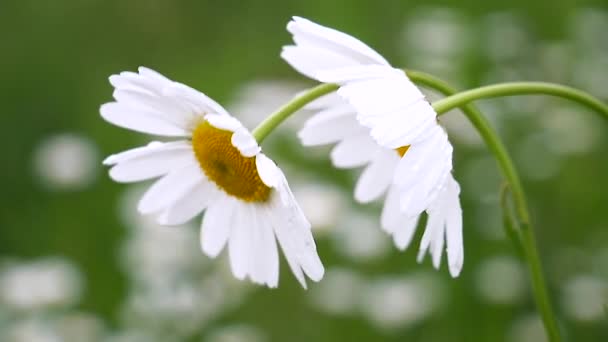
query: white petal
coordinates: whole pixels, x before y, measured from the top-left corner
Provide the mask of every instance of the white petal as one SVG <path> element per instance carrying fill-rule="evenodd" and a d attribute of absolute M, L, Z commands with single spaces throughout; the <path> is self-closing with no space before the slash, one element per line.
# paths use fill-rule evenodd
<path fill-rule="evenodd" d="M 394 234 L 394 229 L 399 223 L 402 217 L 402 214 L 400 210 L 400 198 L 399 189 L 397 186 L 391 185 L 389 188 L 384 204 L 381 215 L 381 226 L 383 230 L 390 234 Z"/>
<path fill-rule="evenodd" d="M 190 126 L 194 119 L 196 114 L 189 108 L 187 104 L 174 98 L 143 93 L 138 91 L 118 89 L 113 94 L 117 102 L 129 108 L 128 110 L 144 112 L 148 115 L 156 117 L 185 130 L 189 130 Z"/>
<path fill-rule="evenodd" d="M 194 163 L 181 168 L 173 170 L 152 185 L 141 199 L 138 205 L 138 210 L 143 214 L 155 212 L 168 207 L 181 198 L 196 184 L 198 184 L 204 177 L 198 163 Z"/>
<path fill-rule="evenodd" d="M 355 136 L 347 137 L 334 147 L 331 153 L 331 159 L 335 167 L 342 168 L 352 168 L 362 166 L 369 162 L 373 159 L 376 154 L 379 150 L 379 146 L 374 141 L 366 132 Z"/>
<path fill-rule="evenodd" d="M 230 235 L 233 225 L 234 213 L 236 209 L 236 201 L 228 196 L 219 196 L 216 203 L 214 203 L 205 211 L 201 228 L 201 246 L 204 253 L 213 258 L 219 254 L 224 247 Z"/>
<path fill-rule="evenodd" d="M 256 167 L 258 174 L 265 185 L 272 188 L 276 188 L 281 180 L 280 175 L 280 171 L 275 163 L 263 153 L 261 153 L 256 156 Z"/>
<path fill-rule="evenodd" d="M 408 145 L 413 145 L 426 140 L 433 135 L 434 129 L 440 129 L 437 124 L 435 117 L 427 113 L 434 113 L 429 103 L 424 100 L 421 100 L 409 106 L 398 109 L 390 113 L 386 113 L 377 119 L 370 119 L 372 129 L 371 134 L 377 143 L 388 148 L 396 148 Z"/>
<path fill-rule="evenodd" d="M 331 108 L 321 112 L 310 118 L 299 132 L 298 135 L 303 145 L 307 146 L 322 145 L 337 142 L 346 137 L 359 134 L 365 132 L 367 129 L 359 124 L 354 116 L 351 108 L 347 107 L 342 107 L 338 108 Z"/>
<path fill-rule="evenodd" d="M 293 36 L 294 42 L 299 45 L 309 45 L 321 47 L 341 54 L 361 63 L 370 64 L 379 64 L 388 65 L 387 61 L 375 51 L 359 40 L 342 32 L 326 27 L 317 24 L 309 20 L 295 16 L 292 21 L 288 23 L 287 29 Z"/>
<path fill-rule="evenodd" d="M 301 45 L 297 46 L 284 46 L 281 53 L 281 57 L 297 71 L 306 76 L 313 79 L 317 79 L 318 71 L 325 70 L 330 70 L 336 68 L 344 67 L 346 65 L 358 65 L 358 62 L 348 57 L 336 52 L 320 47 L 306 45 L 304 46 Z"/>
<path fill-rule="evenodd" d="M 279 268 L 278 249 L 276 243 L 274 234 L 270 220 L 268 219 L 266 211 L 259 207 L 253 209 L 251 224 L 250 228 L 253 233 L 253 238 L 251 242 L 253 249 L 253 263 L 251 271 L 251 277 L 254 282 L 266 285 L 274 289 L 278 284 Z"/>
<path fill-rule="evenodd" d="M 203 180 L 196 184 L 181 198 L 163 212 L 159 218 L 159 223 L 163 225 L 179 225 L 187 222 L 199 214 L 219 197 L 219 192 L 216 185 L 207 180 Z"/>
<path fill-rule="evenodd" d="M 153 79 L 162 84 L 171 83 L 172 81 L 163 75 L 156 71 L 152 69 L 142 66 L 141 66 L 137 68 L 140 75 L 149 79 Z"/>
<path fill-rule="evenodd" d="M 367 79 L 349 83 L 340 87 L 337 93 L 350 103 L 356 109 L 361 122 L 366 126 L 369 119 L 385 115 L 399 109 L 404 109 L 411 105 L 424 99 L 424 96 L 418 88 L 408 79 L 403 72 L 398 76 Z M 431 118 L 435 118 L 436 114 L 432 113 L 427 113 Z"/>
<path fill-rule="evenodd" d="M 234 132 L 231 138 L 232 145 L 236 147 L 241 153 L 245 157 L 252 157 L 259 153 L 261 149 L 255 139 L 249 131 L 243 127 L 241 127 Z"/>
<path fill-rule="evenodd" d="M 419 220 L 419 216 L 409 217 L 401 212 L 399 204 L 400 201 L 399 188 L 395 186 L 391 186 L 386 199 L 381 216 L 381 225 L 384 230 L 393 236 L 395 244 L 399 249 L 404 250 L 409 246 L 412 240 Z"/>
<path fill-rule="evenodd" d="M 313 281 L 319 281 L 323 276 L 324 272 L 324 268 L 317 253 L 315 243 L 311 233 L 310 224 L 305 217 L 288 187 L 283 177 L 283 182 L 278 191 L 283 193 L 282 196 L 288 198 L 288 201 L 279 201 L 277 197 L 272 199 L 272 207 L 269 212 L 270 217 L 273 222 L 273 227 L 278 241 L 292 271 L 303 287 L 306 288 L 306 283 L 302 271 Z"/>
<path fill-rule="evenodd" d="M 169 122 L 164 118 L 140 109 L 136 109 L 120 103 L 113 102 L 102 105 L 100 109 L 101 115 L 105 120 L 117 126 L 144 133 L 166 136 L 190 136 L 190 132 L 172 122 Z"/>
<path fill-rule="evenodd" d="M 393 78 L 404 74 L 403 70 L 392 68 L 391 66 L 377 65 L 362 65 L 350 66 L 342 65 L 341 67 L 323 70 L 318 72 L 315 78 L 324 83 L 333 83 L 344 84 L 348 82 L 368 80 L 368 79 L 385 78 Z"/>
<path fill-rule="evenodd" d="M 252 243 L 253 237 L 253 233 L 251 225 L 251 219 L 250 208 L 249 204 L 238 201 L 236 203 L 236 208 L 233 212 L 234 217 L 231 231 L 228 243 L 230 264 L 234 276 L 238 279 L 243 279 L 251 272 L 251 268 L 253 255 L 253 247 Z"/>
<path fill-rule="evenodd" d="M 441 248 L 436 248 L 442 246 L 444 240 L 443 227 L 444 223 L 442 213 L 440 210 L 435 212 L 429 212 L 424 234 L 421 240 L 418 256 L 418 262 L 422 262 L 426 253 L 430 249 L 432 256 L 434 268 L 438 268 L 441 260 Z"/>
<path fill-rule="evenodd" d="M 146 146 L 125 151 L 108 157 L 103 163 L 109 165 L 116 164 L 109 171 L 110 177 L 116 181 L 121 182 L 136 182 L 161 176 L 166 174 L 173 169 L 179 169 L 186 165 L 195 163 L 192 147 L 189 142 L 183 141 L 168 143 L 152 143 Z"/>
<path fill-rule="evenodd" d="M 463 265 L 464 257 L 462 230 L 462 212 L 460 204 L 459 195 L 460 190 L 458 185 L 451 174 L 448 179 L 447 200 L 447 205 L 446 234 L 448 260 L 450 273 L 452 277 L 456 277 L 459 275 Z"/>
<path fill-rule="evenodd" d="M 395 175 L 394 182 L 407 191 L 402 193 L 401 207 L 409 216 L 417 215 L 427 208 L 436 197 L 439 190 L 445 182 L 445 180 L 452 168 L 452 153 L 453 149 L 451 145 L 447 140 L 447 136 L 440 127 L 436 127 L 436 133 L 433 137 L 422 143 L 417 144 L 410 147 L 399 163 Z"/>
<path fill-rule="evenodd" d="M 399 159 L 397 152 L 390 150 L 382 150 L 377 153 L 374 159 L 364 170 L 360 176 L 355 188 L 355 199 L 362 203 L 366 203 L 376 199 L 379 197 L 385 192 L 392 181 L 396 166 Z"/>
<path fill-rule="evenodd" d="M 229 131 L 234 132 L 243 127 L 240 121 L 233 117 L 228 115 L 210 114 L 206 114 L 205 118 L 211 125 L 222 130 L 226 130 Z"/>
<path fill-rule="evenodd" d="M 406 217 L 408 216 L 403 215 L 403 220 L 400 225 L 394 228 L 394 233 L 393 235 L 395 246 L 401 250 L 404 250 L 408 248 L 412 241 L 417 227 L 420 216 Z"/>
<path fill-rule="evenodd" d="M 173 97 L 178 98 L 187 103 L 201 115 L 208 114 L 212 114 L 229 115 L 227 111 L 219 104 L 203 93 L 183 84 L 174 82 L 174 84 L 164 89 L 164 94 Z"/>

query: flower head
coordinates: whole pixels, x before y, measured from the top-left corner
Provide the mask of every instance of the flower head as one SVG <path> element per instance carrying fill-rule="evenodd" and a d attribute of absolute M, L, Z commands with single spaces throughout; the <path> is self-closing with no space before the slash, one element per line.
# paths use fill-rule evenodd
<path fill-rule="evenodd" d="M 346 34 L 314 23 L 306 19 L 296 17 L 286 26 L 292 34 L 295 45 L 283 47 L 282 57 L 297 70 L 311 78 L 324 82 L 339 84 L 338 97 L 319 100 L 316 106 L 319 112 L 308 121 L 300 133 L 300 138 L 305 145 L 316 145 L 338 143 L 331 153 L 332 162 L 336 167 L 351 168 L 366 165 L 355 188 L 355 198 L 362 203 L 374 200 L 387 193 L 381 220 L 382 228 L 392 235 L 398 247 L 404 249 L 410 244 L 421 213 L 425 210 L 429 216 L 421 244 L 419 261 L 429 249 L 438 268 L 446 238 L 451 275 L 457 276 L 461 270 L 463 259 L 462 236 L 462 215 L 459 200 L 459 187 L 451 174 L 453 149 L 444 130 L 437 122 L 436 114 L 421 92 L 408 78 L 403 71 L 392 67 L 375 51 L 357 39 Z"/>
<path fill-rule="evenodd" d="M 239 279 L 249 278 L 256 283 L 274 287 L 278 285 L 279 262 L 276 240 L 280 245 L 292 271 L 302 286 L 306 287 L 304 273 L 316 282 L 323 277 L 324 268 L 317 254 L 309 223 L 296 202 L 282 171 L 265 155 L 249 131 L 216 102 L 194 89 L 170 80 L 156 72 L 142 67 L 138 73 L 126 72 L 109 77 L 114 88 L 115 101 L 101 106 L 101 116 L 111 123 L 132 130 L 157 135 L 182 138 L 171 142 L 156 142 L 107 157 L 103 164 L 111 166 L 110 175 L 117 182 L 136 182 L 160 177 L 141 198 L 137 209 L 143 214 L 157 214 L 159 223 L 169 225 L 184 224 L 205 210 L 201 235 L 201 248 L 209 257 L 216 257 L 227 244 L 232 272 Z"/>
<path fill-rule="evenodd" d="M 304 145 L 313 146 L 337 143 L 329 155 L 335 167 L 348 169 L 365 166 L 356 184 L 354 194 L 357 201 L 365 203 L 375 200 L 386 194 L 385 201 L 381 216 L 381 228 L 392 236 L 397 248 L 404 250 L 411 244 L 419 219 L 419 215 L 410 215 L 403 207 L 403 196 L 412 194 L 411 185 L 402 182 L 402 171 L 404 160 L 414 146 L 394 149 L 382 146 L 375 141 L 370 134 L 370 129 L 357 122 L 355 109 L 339 97 L 334 95 L 328 95 L 308 105 L 308 108 L 317 111 L 305 124 L 299 133 L 300 139 Z M 439 268 L 444 245 L 447 240 L 448 260 L 451 275 L 455 277 L 459 275 L 463 263 L 462 214 L 459 199 L 459 185 L 449 172 L 446 180 L 441 184 L 433 201 L 423 208 L 428 215 L 425 231 L 420 246 L 418 261 L 422 260 L 428 250 L 432 256 L 434 267 Z M 445 132 L 439 127 L 439 134 L 446 136 Z"/>
<path fill-rule="evenodd" d="M 310 77 L 323 82 L 340 84 L 338 94 L 354 108 L 357 120 L 361 125 L 370 128 L 369 134 L 379 145 L 392 149 L 408 149 L 398 166 L 400 177 L 395 181 L 403 186 L 404 191 L 401 195 L 401 208 L 411 216 L 420 214 L 436 198 L 452 167 L 452 148 L 443 129 L 437 123 L 436 114 L 421 92 L 409 79 L 402 70 L 394 68 L 376 52 L 362 42 L 344 33 L 317 24 L 303 18 L 296 17 L 286 26 L 293 35 L 294 45 L 284 47 L 282 57 L 297 70 Z"/>

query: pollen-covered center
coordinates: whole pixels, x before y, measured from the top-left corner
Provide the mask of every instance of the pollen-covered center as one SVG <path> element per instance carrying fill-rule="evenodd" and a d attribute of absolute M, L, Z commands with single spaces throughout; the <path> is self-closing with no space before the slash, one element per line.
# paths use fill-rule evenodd
<path fill-rule="evenodd" d="M 263 183 L 257 171 L 255 157 L 244 157 L 236 147 L 232 145 L 231 140 L 233 132 L 217 128 L 205 121 L 196 127 L 192 136 L 192 145 L 197 159 L 203 171 L 209 179 L 228 194 L 248 202 L 263 202 L 268 200 L 271 189 Z"/>
<path fill-rule="evenodd" d="M 403 157 L 406 153 L 410 147 L 410 145 L 405 145 L 407 146 L 403 146 L 396 149 L 394 150 L 400 155 L 398 156 Z"/>

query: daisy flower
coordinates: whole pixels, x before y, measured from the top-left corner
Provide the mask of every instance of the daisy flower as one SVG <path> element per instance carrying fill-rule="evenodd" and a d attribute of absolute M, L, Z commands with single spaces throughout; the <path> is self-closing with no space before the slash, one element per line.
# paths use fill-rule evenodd
<path fill-rule="evenodd" d="M 402 70 L 394 68 L 379 54 L 359 40 L 344 33 L 317 24 L 303 18 L 295 17 L 287 26 L 288 31 L 293 34 L 294 45 L 284 47 L 281 56 L 296 70 L 309 77 L 325 83 L 336 83 L 340 85 L 337 93 L 353 107 L 360 125 L 370 128 L 369 134 L 379 145 L 392 149 L 405 150 L 397 167 L 400 177 L 394 181 L 401 186 L 401 209 L 411 216 L 416 216 L 430 206 L 440 192 L 452 169 L 452 148 L 442 128 L 437 124 L 436 113 L 420 91 L 409 79 Z"/>
<path fill-rule="evenodd" d="M 324 269 L 316 250 L 309 223 L 296 201 L 282 172 L 275 163 L 262 153 L 259 145 L 249 131 L 217 103 L 205 95 L 189 87 L 171 80 L 152 70 L 141 67 L 139 73 L 125 72 L 110 77 L 110 82 L 115 88 L 113 96 L 116 101 L 102 105 L 100 110 L 103 118 L 112 124 L 135 131 L 180 139 L 172 142 L 155 142 L 110 156 L 103 163 L 112 167 L 108 173 L 117 182 L 137 182 L 157 178 L 140 200 L 138 210 L 143 214 L 157 214 L 159 224 L 174 225 L 185 223 L 205 210 L 201 228 L 201 246 L 204 253 L 214 259 L 227 245 L 231 269 L 236 278 L 241 279 L 248 277 L 256 283 L 274 287 L 278 285 L 279 263 L 277 241 L 295 277 L 306 289 L 305 274 L 315 282 L 323 277 Z"/>
<path fill-rule="evenodd" d="M 316 145 L 338 142 L 331 155 L 334 166 L 348 168 L 367 165 L 355 187 L 355 198 L 361 202 L 371 201 L 387 193 L 381 220 L 382 228 L 392 235 L 398 247 L 405 249 L 410 243 L 421 213 L 425 211 L 429 216 L 420 249 L 419 260 L 430 250 L 435 267 L 439 267 L 443 247 L 446 239 L 451 276 L 459 275 L 463 261 L 462 232 L 462 215 L 459 200 L 459 186 L 451 174 L 453 149 L 444 130 L 437 122 L 437 115 L 420 90 L 413 84 L 402 70 L 394 68 L 379 54 L 361 41 L 344 33 L 317 24 L 303 18 L 296 17 L 286 26 L 296 44 L 284 47 L 281 55 L 296 71 L 321 82 L 340 84 L 337 93 L 342 101 L 334 100 L 320 106 L 318 113 L 310 119 L 300 133 L 300 137 L 305 145 Z"/>

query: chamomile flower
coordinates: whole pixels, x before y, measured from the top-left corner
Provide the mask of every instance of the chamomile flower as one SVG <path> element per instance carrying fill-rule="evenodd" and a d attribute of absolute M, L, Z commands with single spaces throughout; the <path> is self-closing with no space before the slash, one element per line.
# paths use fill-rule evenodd
<path fill-rule="evenodd" d="M 278 285 L 279 262 L 277 240 L 292 271 L 302 286 L 306 287 L 304 273 L 315 282 L 323 277 L 324 268 L 317 254 L 309 223 L 296 201 L 282 172 L 273 161 L 263 154 L 256 140 L 242 124 L 217 103 L 198 91 L 169 79 L 154 71 L 141 67 L 139 73 L 125 72 L 110 77 L 110 82 L 115 88 L 113 95 L 116 101 L 102 105 L 100 110 L 103 118 L 113 124 L 135 131 L 180 139 L 172 142 L 153 142 L 146 146 L 125 151 L 108 157 L 103 163 L 112 167 L 109 172 L 112 179 L 119 182 L 136 182 L 159 178 L 141 198 L 137 209 L 143 214 L 157 214 L 159 223 L 166 225 L 184 224 L 205 210 L 201 228 L 201 246 L 204 253 L 214 258 L 227 246 L 232 272 L 237 279 L 250 278 L 253 282 L 273 287 Z"/>
<path fill-rule="evenodd" d="M 403 195 L 412 193 L 410 189 L 411 185 L 400 180 L 409 174 L 403 170 L 404 159 L 410 153 L 411 147 L 403 147 L 395 149 L 380 145 L 370 134 L 371 130 L 358 122 L 355 109 L 338 96 L 332 94 L 324 97 L 308 105 L 309 109 L 317 111 L 305 124 L 299 133 L 300 141 L 307 146 L 313 146 L 337 143 L 330 154 L 334 166 L 347 169 L 365 166 L 356 184 L 354 194 L 357 201 L 365 203 L 375 200 L 386 194 L 384 205 L 381 216 L 381 228 L 391 235 L 397 247 L 403 251 L 411 244 L 419 219 L 419 215 L 410 215 L 403 207 Z M 439 268 L 444 247 L 447 243 L 447 256 L 450 274 L 454 277 L 459 276 L 463 263 L 462 214 L 459 198 L 460 187 L 449 171 L 448 176 L 440 186 L 434 199 L 423 208 L 428 216 L 418 255 L 418 262 L 422 261 L 427 251 L 431 254 L 434 267 Z M 438 125 L 435 133 L 439 138 L 447 141 L 447 135 Z M 431 140 L 422 144 L 435 143 Z"/>
<path fill-rule="evenodd" d="M 452 148 L 443 129 L 438 125 L 435 112 L 422 93 L 409 79 L 402 70 L 394 68 L 378 53 L 357 39 L 346 34 L 317 24 L 303 18 L 295 17 L 287 26 L 288 31 L 292 34 L 295 45 L 285 46 L 281 55 L 289 64 L 304 75 L 322 82 L 340 84 L 338 94 L 354 108 L 357 120 L 361 125 L 370 128 L 368 134 L 381 146 L 402 152 L 402 157 L 397 166 L 397 172 L 400 176 L 393 181 L 403 190 L 400 194 L 401 209 L 410 216 L 417 216 L 434 202 L 446 183 L 452 168 Z M 328 130 L 344 130 L 345 128 L 326 128 Z M 328 119 L 332 115 L 319 116 Z"/>

